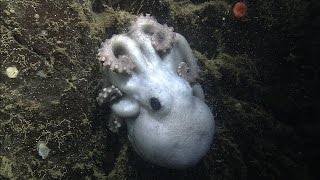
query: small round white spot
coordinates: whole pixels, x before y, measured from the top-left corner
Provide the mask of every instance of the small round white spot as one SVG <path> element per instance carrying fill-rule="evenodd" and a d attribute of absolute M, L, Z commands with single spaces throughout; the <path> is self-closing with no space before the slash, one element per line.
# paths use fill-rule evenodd
<path fill-rule="evenodd" d="M 19 73 L 18 69 L 14 66 L 10 67 L 9 66 L 6 70 L 6 74 L 9 78 L 14 79 L 12 78 L 16 78 Z"/>

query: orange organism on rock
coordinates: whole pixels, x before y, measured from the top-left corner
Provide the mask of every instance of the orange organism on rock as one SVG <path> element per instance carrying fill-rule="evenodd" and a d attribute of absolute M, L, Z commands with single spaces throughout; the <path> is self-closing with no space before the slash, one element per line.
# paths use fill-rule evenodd
<path fill-rule="evenodd" d="M 238 18 L 242 18 L 242 17 L 246 16 L 247 12 L 247 8 L 248 9 L 246 4 L 244 0 L 241 0 L 234 5 L 232 11 L 233 9 L 233 12 L 234 16 Z"/>

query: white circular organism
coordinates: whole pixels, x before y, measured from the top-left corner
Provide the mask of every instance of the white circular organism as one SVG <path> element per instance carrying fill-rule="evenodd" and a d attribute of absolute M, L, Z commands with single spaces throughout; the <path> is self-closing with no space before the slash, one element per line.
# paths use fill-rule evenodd
<path fill-rule="evenodd" d="M 14 79 L 12 78 L 16 78 L 19 73 L 19 70 L 14 66 L 10 67 L 9 66 L 6 70 L 6 74 L 9 78 Z"/>

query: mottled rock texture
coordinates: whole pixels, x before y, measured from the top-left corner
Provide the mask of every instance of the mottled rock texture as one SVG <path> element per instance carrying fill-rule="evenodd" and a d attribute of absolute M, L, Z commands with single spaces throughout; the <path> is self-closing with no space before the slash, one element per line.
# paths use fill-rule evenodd
<path fill-rule="evenodd" d="M 315 114 L 315 102 L 319 102 L 315 85 L 319 76 L 319 68 L 309 42 L 314 41 L 319 42 L 319 37 L 310 35 L 318 29 L 319 20 L 311 16 L 315 11 L 310 7 L 319 7 L 319 3 L 314 2 L 312 6 L 301 0 L 246 1 L 248 5 L 247 16 L 240 19 L 233 16 L 231 9 L 235 1 L 224 0 L 200 1 L 155 1 L 151 0 L 137 1 L 82 0 L 76 1 L 0 0 L 0 179 L 74 179 L 163 179 L 167 178 L 190 179 L 312 179 L 312 159 L 319 160 L 316 137 L 319 137 L 319 124 L 310 116 Z M 200 84 L 204 87 L 207 103 L 215 114 L 217 123 L 214 144 L 205 158 L 195 167 L 182 171 L 174 171 L 154 166 L 143 161 L 134 152 L 127 140 L 127 135 L 125 129 L 114 135 L 107 130 L 105 117 L 109 115 L 109 110 L 100 110 L 95 98 L 101 85 L 101 73 L 96 55 L 101 42 L 113 35 L 125 32 L 133 16 L 141 13 L 153 15 L 162 24 L 166 23 L 185 36 L 199 61 L 202 71 Z M 51 150 L 48 157 L 44 161 L 35 149 L 38 141 L 44 141 Z M 6 73 L 7 67 L 16 67 L 19 72 L 15 78 L 9 78 Z"/>

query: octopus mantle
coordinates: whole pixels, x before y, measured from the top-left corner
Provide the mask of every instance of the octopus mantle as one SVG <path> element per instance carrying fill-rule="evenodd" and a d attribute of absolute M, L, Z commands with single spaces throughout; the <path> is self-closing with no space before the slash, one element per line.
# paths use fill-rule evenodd
<path fill-rule="evenodd" d="M 173 32 L 173 28 L 160 24 L 150 15 L 138 17 L 136 21 L 133 22 L 128 33 L 115 35 L 104 42 L 99 50 L 99 60 L 103 63 L 104 82 L 104 86 L 97 99 L 100 104 L 107 102 L 111 106 L 112 114 L 109 118 L 109 129 L 116 132 L 124 120 L 127 125 L 129 139 L 136 152 L 144 159 L 155 164 L 169 168 L 182 169 L 194 165 L 206 154 L 209 149 L 213 139 L 214 129 L 214 118 L 209 108 L 204 102 L 204 95 L 201 87 L 196 81 L 198 77 L 199 68 L 191 49 L 183 36 L 177 33 Z"/>

